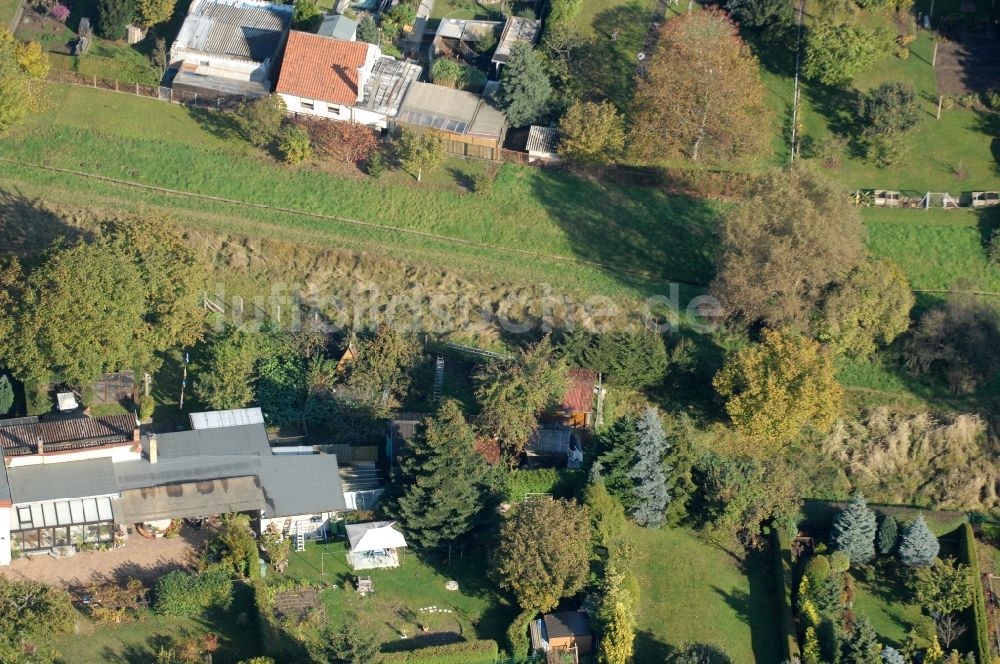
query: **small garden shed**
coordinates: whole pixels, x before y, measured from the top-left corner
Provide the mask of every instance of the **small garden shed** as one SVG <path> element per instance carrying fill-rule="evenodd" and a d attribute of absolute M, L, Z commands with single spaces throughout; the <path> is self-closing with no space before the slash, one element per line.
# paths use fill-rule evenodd
<path fill-rule="evenodd" d="M 592 653 L 593 641 L 593 634 L 588 616 L 584 613 L 579 611 L 563 611 L 544 615 L 531 623 L 530 630 L 533 650 L 543 652 L 576 650 L 577 656 Z"/>

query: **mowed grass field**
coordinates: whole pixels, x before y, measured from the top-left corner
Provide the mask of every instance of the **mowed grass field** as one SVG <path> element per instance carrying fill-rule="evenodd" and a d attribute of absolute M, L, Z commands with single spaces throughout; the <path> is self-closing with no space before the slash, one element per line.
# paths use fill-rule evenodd
<path fill-rule="evenodd" d="M 637 570 L 641 591 L 635 658 L 636 662 L 661 662 L 669 652 L 693 643 L 712 644 L 726 652 L 733 662 L 779 662 L 781 658 L 776 581 L 767 557 L 752 557 L 742 564 L 730 553 L 700 539 L 686 528 L 642 529 L 630 523 L 627 533 L 637 547 Z"/>
<path fill-rule="evenodd" d="M 376 226 L 363 228 L 326 219 L 301 217 L 287 226 L 327 235 L 334 246 L 390 243 L 419 261 L 421 245 L 456 256 L 441 264 L 460 271 L 463 252 L 487 254 L 498 265 L 522 252 L 538 254 L 520 264 L 566 263 L 552 273 L 574 272 L 579 266 L 602 277 L 582 276 L 597 291 L 615 290 L 630 295 L 652 294 L 651 285 L 672 280 L 703 284 L 711 280 L 717 206 L 692 198 L 668 195 L 657 190 L 599 183 L 548 170 L 505 166 L 498 175 L 492 196 L 475 196 L 461 187 L 470 178 L 463 162 L 447 163 L 435 182 L 419 185 L 405 174 L 394 173 L 383 182 L 336 176 L 314 167 L 288 168 L 235 135 L 225 115 L 196 113 L 154 100 L 61 85 L 51 85 L 48 109 L 8 134 L 0 145 L 0 157 L 189 192 L 319 215 L 334 215 L 368 222 Z M 176 197 L 28 167 L 4 164 L 10 184 L 38 185 L 30 194 L 48 200 L 60 190 L 74 197 L 101 195 L 157 207 L 169 199 L 168 207 L 210 212 L 226 207 L 235 218 L 260 216 L 260 212 L 202 200 L 193 205 Z M 392 229 L 417 231 L 434 237 L 399 234 Z M 529 280 L 534 270 L 520 271 Z"/>

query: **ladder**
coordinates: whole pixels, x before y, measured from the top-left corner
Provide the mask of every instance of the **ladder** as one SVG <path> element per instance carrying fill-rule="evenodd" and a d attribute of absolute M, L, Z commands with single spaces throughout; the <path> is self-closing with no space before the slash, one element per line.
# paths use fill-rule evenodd
<path fill-rule="evenodd" d="M 295 552 L 304 552 L 305 548 L 305 537 L 300 528 L 299 522 L 295 522 L 294 530 L 295 544 Z"/>
<path fill-rule="evenodd" d="M 435 402 L 439 402 L 442 397 L 444 378 L 444 366 L 445 362 L 444 357 L 439 355 L 436 359 L 434 389 L 433 397 Z"/>

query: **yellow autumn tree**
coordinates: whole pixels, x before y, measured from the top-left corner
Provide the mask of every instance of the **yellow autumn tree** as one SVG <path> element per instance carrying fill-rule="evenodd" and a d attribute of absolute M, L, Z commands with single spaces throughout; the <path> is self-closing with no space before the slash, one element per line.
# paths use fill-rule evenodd
<path fill-rule="evenodd" d="M 843 395 L 843 388 L 835 381 L 832 357 L 814 340 L 796 334 L 766 329 L 761 341 L 731 355 L 713 379 L 714 388 L 726 402 L 725 407 L 733 425 L 742 436 L 746 452 L 767 454 L 774 451 L 798 436 L 809 425 L 821 431 L 830 426 L 838 411 Z"/>

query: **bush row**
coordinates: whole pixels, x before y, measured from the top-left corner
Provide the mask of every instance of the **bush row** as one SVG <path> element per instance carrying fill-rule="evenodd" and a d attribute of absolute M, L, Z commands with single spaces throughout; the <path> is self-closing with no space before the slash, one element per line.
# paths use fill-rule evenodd
<path fill-rule="evenodd" d="M 773 548 L 775 554 L 773 567 L 777 586 L 780 592 L 780 609 L 784 656 L 787 661 L 797 661 L 799 657 L 799 648 L 793 610 L 793 588 L 794 580 L 792 556 L 789 534 L 782 528 L 773 528 L 774 535 Z"/>
<path fill-rule="evenodd" d="M 388 653 L 381 654 L 378 661 L 382 664 L 493 664 L 497 659 L 499 652 L 498 643 L 492 640 L 476 640 L 423 648 L 411 651 Z"/>
<path fill-rule="evenodd" d="M 971 609 L 971 620 L 965 621 L 974 627 L 978 662 L 993 662 L 991 653 L 990 640 L 990 634 L 982 580 L 976 548 L 974 532 L 970 523 L 964 523 L 959 530 L 959 556 L 960 562 L 969 565 L 973 582 L 973 603 Z"/>

